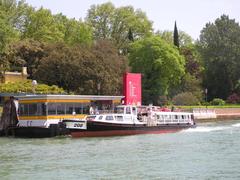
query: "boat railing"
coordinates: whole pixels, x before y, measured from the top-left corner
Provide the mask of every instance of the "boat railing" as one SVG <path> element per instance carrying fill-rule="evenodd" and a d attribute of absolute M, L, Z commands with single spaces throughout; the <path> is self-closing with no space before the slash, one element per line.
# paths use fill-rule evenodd
<path fill-rule="evenodd" d="M 214 109 L 202 108 L 196 108 L 194 109 L 193 110 L 193 114 L 195 119 L 215 119 L 217 117 L 216 113 Z"/>
<path fill-rule="evenodd" d="M 155 118 L 158 124 L 182 124 L 193 123 L 193 120 L 191 114 L 179 115 L 163 115 L 155 114 Z"/>

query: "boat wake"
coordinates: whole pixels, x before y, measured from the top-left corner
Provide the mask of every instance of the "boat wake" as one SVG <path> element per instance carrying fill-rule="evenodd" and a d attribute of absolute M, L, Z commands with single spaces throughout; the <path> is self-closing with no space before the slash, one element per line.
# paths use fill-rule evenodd
<path fill-rule="evenodd" d="M 228 130 L 226 129 L 240 128 L 240 123 L 235 123 L 237 124 L 234 124 L 226 126 L 197 126 L 196 128 L 192 128 L 181 131 L 183 132 L 208 132 L 219 131 Z"/>
<path fill-rule="evenodd" d="M 238 124 L 233 124 L 232 127 L 240 127 L 240 123 L 236 123 Z"/>
<path fill-rule="evenodd" d="M 218 126 L 216 127 L 200 127 L 192 128 L 184 130 L 182 131 L 185 132 L 206 132 L 219 131 L 228 129 L 231 127 L 222 126 Z"/>

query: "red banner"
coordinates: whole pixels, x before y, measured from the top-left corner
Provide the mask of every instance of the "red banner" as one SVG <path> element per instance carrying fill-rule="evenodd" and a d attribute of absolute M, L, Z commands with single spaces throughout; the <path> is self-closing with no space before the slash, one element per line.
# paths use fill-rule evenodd
<path fill-rule="evenodd" d="M 137 73 L 125 73 L 123 80 L 124 92 L 124 96 L 125 96 L 124 100 L 124 104 L 129 105 L 141 105 L 142 98 L 141 79 L 141 74 Z"/>

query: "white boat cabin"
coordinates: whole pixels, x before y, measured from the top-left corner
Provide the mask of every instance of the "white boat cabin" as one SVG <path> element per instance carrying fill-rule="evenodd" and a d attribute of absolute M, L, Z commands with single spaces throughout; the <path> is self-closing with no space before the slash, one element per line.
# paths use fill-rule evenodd
<path fill-rule="evenodd" d="M 145 110 L 144 107 L 140 107 L 128 105 L 120 105 L 122 106 L 117 106 L 114 113 L 100 114 L 93 115 L 87 116 L 86 120 L 98 121 L 99 122 L 123 124 L 145 124 L 150 126 L 154 126 L 165 124 L 194 124 L 193 117 L 192 113 L 184 112 L 170 112 L 154 111 L 154 109 L 153 108 L 149 108 L 147 105 Z"/>

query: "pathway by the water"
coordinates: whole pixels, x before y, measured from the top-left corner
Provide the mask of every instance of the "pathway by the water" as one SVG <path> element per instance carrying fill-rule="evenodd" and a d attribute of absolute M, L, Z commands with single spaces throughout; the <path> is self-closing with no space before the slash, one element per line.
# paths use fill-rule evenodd
<path fill-rule="evenodd" d="M 185 130 L 180 132 L 171 134 L 126 136 L 122 137 L 92 138 L 73 139 L 60 137 L 56 138 L 40 139 L 26 139 L 0 138 L 0 180 L 17 179 L 29 180 L 36 179 L 128 179 L 200 179 L 240 179 L 240 157 L 239 153 L 240 145 L 240 120 L 234 121 L 204 123 L 198 124 L 198 128 Z"/>

